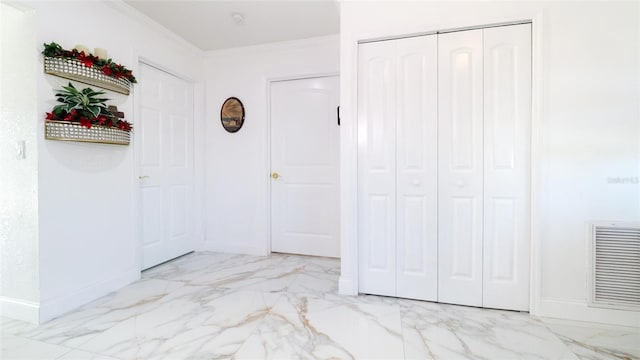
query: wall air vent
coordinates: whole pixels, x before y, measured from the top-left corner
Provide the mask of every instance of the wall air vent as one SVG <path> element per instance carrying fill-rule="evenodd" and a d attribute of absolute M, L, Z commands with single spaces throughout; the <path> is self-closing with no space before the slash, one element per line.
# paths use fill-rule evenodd
<path fill-rule="evenodd" d="M 589 224 L 590 255 L 589 298 L 589 306 L 625 310 L 640 310 L 640 224 L 595 222 Z"/>

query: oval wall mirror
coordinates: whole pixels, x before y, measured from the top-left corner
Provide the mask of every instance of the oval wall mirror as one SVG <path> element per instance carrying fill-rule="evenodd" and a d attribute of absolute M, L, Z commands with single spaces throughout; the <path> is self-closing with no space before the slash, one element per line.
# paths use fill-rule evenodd
<path fill-rule="evenodd" d="M 245 113 L 244 107 L 242 103 L 238 98 L 234 97 L 230 97 L 224 101 L 221 110 L 220 116 L 222 125 L 226 131 L 233 133 L 238 132 L 244 123 Z"/>

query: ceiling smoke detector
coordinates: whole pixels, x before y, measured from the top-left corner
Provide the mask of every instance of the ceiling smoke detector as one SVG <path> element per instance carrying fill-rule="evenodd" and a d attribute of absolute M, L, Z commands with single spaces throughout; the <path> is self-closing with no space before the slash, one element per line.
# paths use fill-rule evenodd
<path fill-rule="evenodd" d="M 231 14 L 232 19 L 237 25 L 241 25 L 244 24 L 245 18 L 243 14 L 235 12 Z"/>

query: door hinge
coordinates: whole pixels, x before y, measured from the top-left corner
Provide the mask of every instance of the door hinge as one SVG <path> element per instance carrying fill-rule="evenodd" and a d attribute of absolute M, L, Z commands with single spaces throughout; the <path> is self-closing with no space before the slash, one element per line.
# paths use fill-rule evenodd
<path fill-rule="evenodd" d="M 340 110 L 340 106 L 338 106 L 337 109 L 337 125 L 339 126 L 341 125 Z"/>

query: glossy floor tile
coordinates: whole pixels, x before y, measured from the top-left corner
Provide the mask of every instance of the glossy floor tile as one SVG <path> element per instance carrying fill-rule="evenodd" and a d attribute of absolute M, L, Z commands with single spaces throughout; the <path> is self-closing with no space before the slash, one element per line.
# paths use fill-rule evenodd
<path fill-rule="evenodd" d="M 581 359 L 597 360 L 604 359 L 640 359 L 640 329 L 634 328 L 614 327 L 600 324 L 596 324 L 550 319 L 545 319 L 544 322 L 551 331 L 555 334 Z"/>
<path fill-rule="evenodd" d="M 276 254 L 266 257 L 211 253 L 194 253 L 144 272 L 141 280 L 59 318 L 38 326 L 4 318 L 0 322 L 1 359 L 228 359 L 592 359 L 640 359 L 640 329 L 612 327 L 594 324 L 535 318 L 523 313 L 485 309 L 365 295 L 354 297 L 337 295 L 339 260 Z"/>

